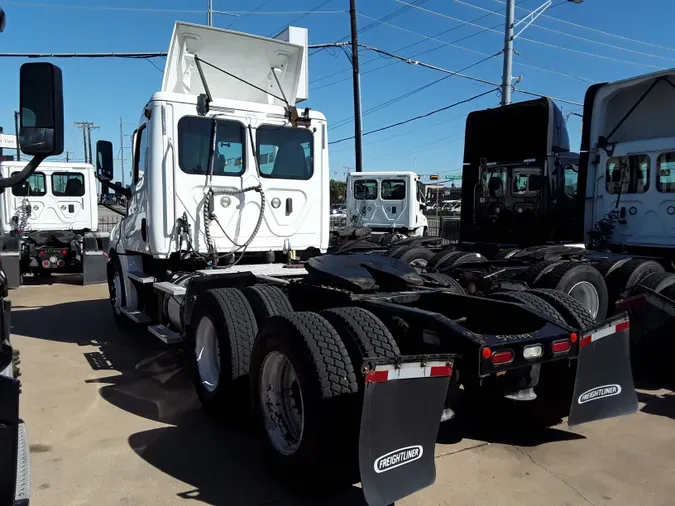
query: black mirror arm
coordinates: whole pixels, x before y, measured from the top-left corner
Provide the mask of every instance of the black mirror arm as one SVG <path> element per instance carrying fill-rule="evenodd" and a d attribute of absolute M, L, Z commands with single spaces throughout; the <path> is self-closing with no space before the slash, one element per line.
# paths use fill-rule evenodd
<path fill-rule="evenodd" d="M 113 190 L 115 193 L 120 194 L 128 198 L 130 198 L 132 194 L 131 188 L 119 186 L 112 183 L 109 179 L 96 175 L 96 179 L 104 186 L 109 189 Z"/>
<path fill-rule="evenodd" d="M 37 155 L 32 158 L 24 168 L 18 173 L 10 177 L 6 178 L 0 178 L 0 188 L 7 188 L 15 185 L 25 181 L 37 168 L 41 162 L 45 160 L 48 157 L 45 155 Z"/>

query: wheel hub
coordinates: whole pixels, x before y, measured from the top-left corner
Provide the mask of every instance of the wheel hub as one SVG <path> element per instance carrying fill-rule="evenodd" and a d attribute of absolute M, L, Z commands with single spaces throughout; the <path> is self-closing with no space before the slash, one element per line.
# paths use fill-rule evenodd
<path fill-rule="evenodd" d="M 198 371 L 203 387 L 209 392 L 213 392 L 218 386 L 220 374 L 220 353 L 216 330 L 214 325 L 209 317 L 205 316 L 198 323 L 195 335 L 195 353 Z"/>
<path fill-rule="evenodd" d="M 568 293 L 575 299 L 590 313 L 593 318 L 597 318 L 600 305 L 600 298 L 596 288 L 592 283 L 585 281 L 581 281 L 572 286 Z"/>
<path fill-rule="evenodd" d="M 121 281 L 119 273 L 115 272 L 113 275 L 113 279 L 112 288 L 110 295 L 111 303 L 113 307 L 116 314 L 120 314 L 121 312 L 122 303 L 120 295 L 122 292 Z"/>
<path fill-rule="evenodd" d="M 285 355 L 278 351 L 273 351 L 266 356 L 261 367 L 260 376 L 259 393 L 261 406 L 264 414 L 266 430 L 270 441 L 277 451 L 284 455 L 290 455 L 296 452 L 301 442 L 304 430 L 304 410 L 303 397 L 299 381 L 293 365 Z"/>

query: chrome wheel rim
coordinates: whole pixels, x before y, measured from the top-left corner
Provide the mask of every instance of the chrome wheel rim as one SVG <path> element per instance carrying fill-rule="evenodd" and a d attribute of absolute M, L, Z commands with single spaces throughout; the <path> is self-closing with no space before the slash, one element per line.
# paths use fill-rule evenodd
<path fill-rule="evenodd" d="M 214 324 L 208 316 L 203 316 L 199 322 L 195 334 L 195 352 L 199 376 L 204 389 L 209 392 L 213 392 L 218 386 L 220 374 L 220 354 L 216 330 Z"/>
<path fill-rule="evenodd" d="M 304 430 L 304 406 L 302 392 L 298 378 L 293 366 L 287 357 L 279 351 L 273 351 L 266 356 L 261 367 L 259 388 L 260 404 L 264 414 L 266 431 L 271 443 L 278 452 L 284 455 L 291 455 L 296 452 L 300 445 Z"/>
<path fill-rule="evenodd" d="M 568 293 L 575 299 L 590 313 L 593 318 L 597 318 L 599 310 L 599 295 L 596 288 L 592 283 L 585 281 L 581 281 L 572 286 Z"/>
<path fill-rule="evenodd" d="M 415 259 L 408 263 L 418 272 L 416 273 L 421 273 L 424 271 L 428 264 L 428 260 L 427 259 L 423 259 L 419 258 L 421 259 Z"/>

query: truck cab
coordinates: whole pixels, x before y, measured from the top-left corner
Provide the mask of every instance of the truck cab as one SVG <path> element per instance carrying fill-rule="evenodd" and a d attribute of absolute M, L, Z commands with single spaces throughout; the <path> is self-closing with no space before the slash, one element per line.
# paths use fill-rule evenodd
<path fill-rule="evenodd" d="M 175 25 L 161 88 L 143 108 L 138 126 L 133 135 L 133 175 L 127 215 L 113 231 L 111 244 L 116 244 L 119 252 L 127 251 L 161 260 L 186 257 L 219 259 L 230 253 L 269 254 L 314 248 L 325 251 L 328 245 L 329 211 L 327 130 L 325 117 L 320 113 L 306 108 L 299 121 L 291 120 L 289 111 L 306 96 L 307 30 L 290 27 L 283 41 L 180 22 Z"/>
<path fill-rule="evenodd" d="M 569 139 L 563 115 L 559 108 L 548 97 L 498 108 L 472 112 L 467 119 L 463 169 L 462 206 L 460 236 L 462 242 L 532 245 L 552 240 L 581 241 L 582 229 L 576 187 L 578 176 L 578 154 L 570 152 Z"/>
<path fill-rule="evenodd" d="M 98 211 L 95 173 L 92 165 L 84 163 L 50 162 L 43 162 L 35 172 L 25 181 L 14 186 L 0 194 L 0 230 L 3 236 L 41 231 L 80 231 L 87 230 L 96 231 L 98 226 Z M 5 179 L 18 173 L 25 164 L 21 162 L 2 161 L 0 165 L 0 175 Z"/>
<path fill-rule="evenodd" d="M 427 226 L 427 220 L 424 214 L 424 194 L 421 183 L 417 174 L 413 172 L 397 171 L 349 173 L 347 179 L 347 217 L 353 226 L 368 227 L 375 233 L 387 233 L 396 232 L 411 236 L 423 236 Z"/>
<path fill-rule="evenodd" d="M 582 167 L 587 176 L 583 182 L 585 201 L 585 227 L 594 245 L 624 252 L 672 257 L 672 252 L 675 247 L 675 127 L 669 119 L 675 111 L 675 70 L 668 70 L 611 83 L 592 85 L 587 92 L 584 105 L 584 122 L 582 134 Z"/>

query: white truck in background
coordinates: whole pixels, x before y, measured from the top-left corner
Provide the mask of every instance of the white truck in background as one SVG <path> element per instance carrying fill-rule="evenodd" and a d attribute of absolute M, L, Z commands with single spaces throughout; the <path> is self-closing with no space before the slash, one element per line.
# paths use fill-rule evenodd
<path fill-rule="evenodd" d="M 90 163 L 44 162 L 25 181 L 4 190 L 0 195 L 0 240 L 2 244 L 0 255 L 3 260 L 10 288 L 16 288 L 21 284 L 24 274 L 47 275 L 54 273 L 83 273 L 84 284 L 105 282 L 106 262 L 104 255 L 107 234 L 98 233 L 98 212 L 95 169 Z M 23 170 L 23 162 L 2 161 L 0 165 L 0 175 L 7 179 Z"/>
<path fill-rule="evenodd" d="M 423 188 L 418 176 L 415 172 L 401 171 L 380 171 L 374 172 L 347 173 L 347 215 L 350 225 L 358 227 L 366 227 L 372 230 L 374 235 L 392 233 L 402 234 L 407 237 L 420 237 L 425 235 L 428 226 L 427 219 L 424 214 L 425 202 Z"/>

